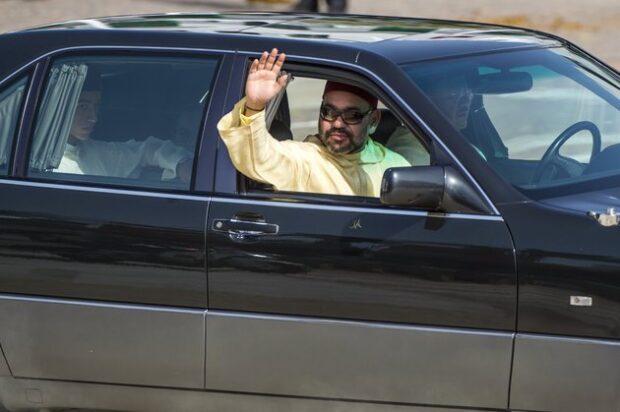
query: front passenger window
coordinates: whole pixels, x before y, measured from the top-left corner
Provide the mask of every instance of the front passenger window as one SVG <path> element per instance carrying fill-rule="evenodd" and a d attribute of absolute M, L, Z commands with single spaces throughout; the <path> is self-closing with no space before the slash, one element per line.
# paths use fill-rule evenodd
<path fill-rule="evenodd" d="M 51 68 L 38 112 L 35 131 L 30 150 L 28 175 L 37 178 L 165 189 L 189 189 L 194 157 L 200 125 L 217 65 L 216 59 L 153 57 L 99 57 L 59 58 Z"/>
<path fill-rule="evenodd" d="M 290 134 L 292 139 L 300 138 L 317 133 L 317 122 L 319 118 L 319 110 L 326 82 L 324 79 L 301 77 L 295 76 L 293 81 L 288 84 L 284 98 L 284 104 L 280 104 L 279 110 L 271 124 L 272 135 L 281 140 L 280 127 L 283 117 L 290 125 Z M 413 166 L 430 165 L 430 156 L 428 150 L 421 141 L 420 137 L 410 131 L 397 117 L 397 116 L 379 100 L 378 109 L 381 113 L 381 119 L 376 129 L 371 135 L 372 139 L 402 156 Z"/>
<path fill-rule="evenodd" d="M 361 96 L 373 95 L 368 90 L 333 80 L 296 76 L 287 82 L 285 89 L 270 101 L 265 110 L 265 123 L 271 136 L 278 141 L 267 153 L 289 152 L 295 166 L 291 168 L 291 162 L 275 162 L 273 166 L 264 166 L 275 157 L 266 155 L 266 161 L 258 165 L 260 171 L 253 175 L 251 170 L 245 175 L 254 179 L 247 182 L 246 190 L 262 190 L 362 197 L 378 197 L 381 178 L 385 169 L 389 167 L 423 166 L 430 165 L 430 153 L 422 138 L 404 125 L 393 111 L 377 98 L 371 103 Z M 306 168 L 304 162 L 294 163 L 297 159 L 307 159 L 312 165 Z M 297 173 L 277 172 L 288 168 Z M 319 163 L 329 165 L 318 168 Z M 367 120 L 366 116 L 372 116 L 371 121 Z"/>

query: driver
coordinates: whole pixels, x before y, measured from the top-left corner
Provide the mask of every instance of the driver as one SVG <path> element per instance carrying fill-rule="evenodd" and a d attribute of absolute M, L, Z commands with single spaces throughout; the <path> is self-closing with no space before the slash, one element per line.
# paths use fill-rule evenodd
<path fill-rule="evenodd" d="M 91 134 L 98 120 L 98 109 L 101 98 L 101 87 L 99 75 L 89 74 L 84 84 L 78 102 L 69 136 L 61 162 L 54 172 L 115 177 L 138 177 L 142 167 L 153 166 L 163 169 L 162 180 L 168 180 L 178 178 L 185 182 L 190 181 L 192 165 L 192 153 L 168 141 L 150 137 L 142 141 L 131 140 L 119 142 L 110 142 L 91 139 Z"/>
<path fill-rule="evenodd" d="M 435 75 L 426 80 L 425 90 L 430 98 L 454 127 L 465 135 L 471 110 L 474 95 L 467 82 L 466 77 L 457 73 L 449 73 L 451 74 Z M 387 140 L 386 145 L 389 149 L 401 154 L 414 165 L 430 164 L 429 152 L 424 148 L 418 139 L 413 139 L 407 128 L 400 125 Z M 472 144 L 475 150 L 485 159 L 483 152 L 476 146 Z"/>
<path fill-rule="evenodd" d="M 355 86 L 329 81 L 325 87 L 318 122 L 318 134 L 306 138 L 303 142 L 294 140 L 278 141 L 268 133 L 265 122 L 265 107 L 286 85 L 287 77 L 281 74 L 281 68 L 285 60 L 285 54 L 279 54 L 275 47 L 270 53 L 266 52 L 252 63 L 245 88 L 246 97 L 236 104 L 233 110 L 222 118 L 218 125 L 219 134 L 227 147 L 234 166 L 243 174 L 255 180 L 273 185 L 276 190 L 374 197 L 379 197 L 382 177 L 385 170 L 391 167 L 405 167 L 410 165 L 402 156 L 373 141 L 369 136 L 376 128 L 381 115 L 377 108 L 378 98 Z"/>
<path fill-rule="evenodd" d="M 427 90 L 430 98 L 441 110 L 455 128 L 460 131 L 466 129 L 474 95 L 470 86 L 468 85 L 466 77 L 455 73 L 441 78 L 441 79 L 431 83 Z"/>

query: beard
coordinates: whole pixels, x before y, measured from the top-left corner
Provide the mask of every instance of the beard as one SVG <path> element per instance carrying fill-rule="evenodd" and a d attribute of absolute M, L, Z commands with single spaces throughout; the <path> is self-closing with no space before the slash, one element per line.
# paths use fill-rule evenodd
<path fill-rule="evenodd" d="M 344 128 L 331 128 L 326 131 L 320 131 L 320 138 L 325 147 L 333 154 L 346 154 L 354 152 L 360 149 L 363 145 L 356 142 L 353 135 L 349 131 Z"/>

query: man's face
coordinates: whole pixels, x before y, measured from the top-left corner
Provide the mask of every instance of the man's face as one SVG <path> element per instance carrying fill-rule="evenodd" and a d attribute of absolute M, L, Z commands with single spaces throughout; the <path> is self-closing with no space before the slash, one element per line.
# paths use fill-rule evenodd
<path fill-rule="evenodd" d="M 454 127 L 459 130 L 466 129 L 468 122 L 468 118 L 473 98 L 473 94 L 466 81 L 463 77 L 452 76 L 454 77 L 448 77 L 437 82 L 434 89 L 430 90 L 431 98 L 448 118 Z"/>
<path fill-rule="evenodd" d="M 338 116 L 335 120 L 331 121 L 319 118 L 319 135 L 324 145 L 334 154 L 344 154 L 353 153 L 362 149 L 368 138 L 369 126 L 378 124 L 379 116 L 379 112 L 374 110 L 363 118 L 359 124 L 348 124 L 343 121 L 342 116 Z M 356 110 L 361 113 L 367 113 L 371 108 L 368 102 L 360 97 L 352 93 L 344 91 L 331 91 L 325 94 L 322 104 L 338 111 L 351 110 Z"/>
<path fill-rule="evenodd" d="M 80 96 L 74 117 L 70 133 L 71 136 L 80 140 L 85 140 L 89 138 L 97 121 L 97 113 L 101 98 L 101 93 L 98 91 L 83 91 Z"/>

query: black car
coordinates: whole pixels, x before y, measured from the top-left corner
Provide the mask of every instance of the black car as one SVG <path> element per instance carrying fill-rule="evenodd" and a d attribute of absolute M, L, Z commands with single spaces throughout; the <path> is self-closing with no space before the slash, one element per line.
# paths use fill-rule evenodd
<path fill-rule="evenodd" d="M 0 398 L 6 410 L 213 411 L 612 411 L 620 408 L 620 219 L 613 208 L 620 207 L 620 78 L 618 72 L 563 39 L 530 30 L 462 22 L 385 17 L 255 13 L 129 16 L 76 21 L 0 35 Z M 383 119 L 371 138 L 406 157 L 412 167 L 386 170 L 380 198 L 280 191 L 237 173 L 215 125 L 242 97 L 250 61 L 275 46 L 288 54 L 284 69 L 294 77 L 266 112 L 271 133 L 277 140 L 299 139 L 315 130 L 325 80 L 355 84 L 378 96 Z"/>

